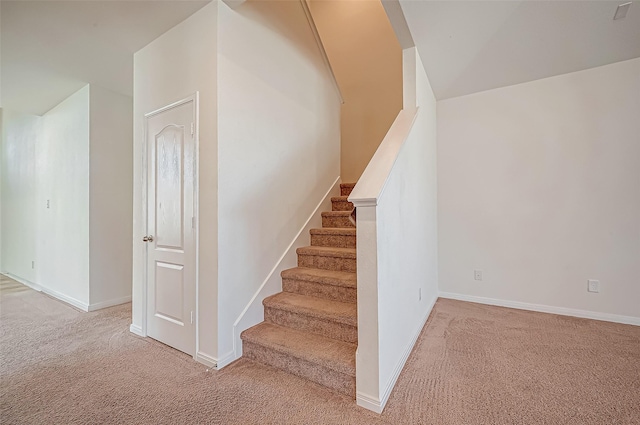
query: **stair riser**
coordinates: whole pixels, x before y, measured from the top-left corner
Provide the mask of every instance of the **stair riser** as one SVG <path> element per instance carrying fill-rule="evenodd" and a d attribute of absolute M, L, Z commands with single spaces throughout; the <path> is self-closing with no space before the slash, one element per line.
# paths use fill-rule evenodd
<path fill-rule="evenodd" d="M 357 289 L 352 287 L 343 287 L 306 281 L 291 279 L 283 279 L 283 291 L 305 295 L 336 301 L 353 303 L 357 302 Z"/>
<path fill-rule="evenodd" d="M 282 310 L 266 306 L 264 307 L 264 317 L 265 321 L 279 325 L 317 334 L 326 337 L 350 343 L 357 343 L 357 327 L 341 323 L 320 319 L 300 313 Z"/>
<path fill-rule="evenodd" d="M 352 187 L 342 187 L 341 185 L 341 196 L 349 196 L 351 193 L 353 189 Z"/>
<path fill-rule="evenodd" d="M 353 209 L 353 205 L 351 202 L 345 201 L 332 201 L 332 210 L 335 211 L 352 211 Z"/>
<path fill-rule="evenodd" d="M 343 271 L 355 273 L 356 271 L 356 259 L 343 258 L 339 257 L 329 257 L 313 255 L 304 255 L 298 254 L 298 263 L 299 267 L 317 268 L 327 270 Z"/>
<path fill-rule="evenodd" d="M 345 395 L 355 398 L 355 377 L 344 374 L 308 361 L 302 360 L 294 357 L 266 347 L 243 340 L 243 356 L 258 362 L 269 365 L 300 377 L 311 381 Z"/>
<path fill-rule="evenodd" d="M 328 217 L 322 216 L 322 227 L 329 228 L 327 227 L 338 228 L 352 228 L 356 226 L 350 221 L 348 216 L 337 216 L 339 217 L 331 216 L 326 216 Z"/>
<path fill-rule="evenodd" d="M 356 235 L 315 235 L 311 234 L 311 245 L 314 246 L 330 247 L 347 248 L 356 248 Z"/>

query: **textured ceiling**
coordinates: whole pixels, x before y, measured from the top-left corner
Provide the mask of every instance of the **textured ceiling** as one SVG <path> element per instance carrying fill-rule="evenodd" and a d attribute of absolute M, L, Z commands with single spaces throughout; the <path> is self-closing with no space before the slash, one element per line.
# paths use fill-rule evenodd
<path fill-rule="evenodd" d="M 625 19 L 613 21 L 616 6 L 627 1 L 431 1 L 400 0 L 407 22 L 437 98 L 444 99 L 567 73 L 630 59 L 640 57 L 640 1 L 634 1 Z"/>

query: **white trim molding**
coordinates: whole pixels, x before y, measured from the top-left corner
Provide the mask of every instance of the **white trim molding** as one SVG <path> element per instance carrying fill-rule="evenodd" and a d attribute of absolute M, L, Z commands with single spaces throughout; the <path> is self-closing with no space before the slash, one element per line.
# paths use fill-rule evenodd
<path fill-rule="evenodd" d="M 440 292 L 439 296 L 443 298 L 476 303 L 517 309 L 545 313 L 604 321 L 631 325 L 640 326 L 640 317 L 627 316 L 576 309 L 514 301 L 498 299 L 447 292 Z"/>
<path fill-rule="evenodd" d="M 88 304 L 57 291 L 45 287 L 25 279 L 21 278 L 10 273 L 0 273 L 36 291 L 41 292 L 56 299 L 72 306 L 85 312 L 89 312 L 126 303 L 131 302 L 132 297 L 130 296 L 104 301 L 98 303 Z"/>
<path fill-rule="evenodd" d="M 196 353 L 195 360 L 198 362 L 205 365 L 206 366 L 216 369 L 218 365 L 218 360 L 212 356 L 209 355 L 205 353 L 199 351 Z"/>
<path fill-rule="evenodd" d="M 127 303 L 131 302 L 132 298 L 130 295 L 125 297 L 118 298 L 116 299 L 108 300 L 97 303 L 89 304 L 88 307 L 88 311 L 95 311 L 101 309 L 110 307 Z"/>
<path fill-rule="evenodd" d="M 219 370 L 225 367 L 237 359 L 236 354 L 235 356 L 235 351 L 230 351 L 219 359 L 216 360 L 216 367 L 215 365 L 216 370 Z"/>
<path fill-rule="evenodd" d="M 348 201 L 353 203 L 356 208 L 370 206 L 376 206 L 381 195 L 386 185 L 390 173 L 395 163 L 401 149 L 409 135 L 418 114 L 418 108 L 408 110 L 404 109 L 400 111 L 368 165 L 350 195 Z"/>
<path fill-rule="evenodd" d="M 379 414 L 381 414 L 385 407 L 400 375 L 430 315 L 437 301 L 438 297 L 433 297 L 429 304 L 425 315 L 420 325 L 410 341 L 406 346 L 402 356 L 396 365 L 392 374 L 388 382 L 383 385 L 380 400 L 365 393 L 357 392 L 356 397 L 356 401 L 358 405 Z"/>
<path fill-rule="evenodd" d="M 145 337 L 147 336 L 145 332 L 144 333 L 142 327 L 134 324 L 131 324 L 130 327 L 130 332 L 136 335 L 141 337 Z"/>
<path fill-rule="evenodd" d="M 403 50 L 414 47 L 415 45 L 403 11 L 401 6 L 399 0 L 382 0 L 382 4 L 394 31 L 397 39 L 400 45 Z"/>
<path fill-rule="evenodd" d="M 41 292 L 43 288 L 39 285 L 26 279 L 24 279 L 11 273 L 6 272 L 0 273 L 36 291 Z"/>
<path fill-rule="evenodd" d="M 357 391 L 356 396 L 356 401 L 357 405 L 364 408 L 374 412 L 375 413 L 381 414 L 384 408 L 381 402 L 376 398 L 364 393 Z"/>
<path fill-rule="evenodd" d="M 341 104 L 344 104 L 345 102 L 334 72 L 329 60 L 327 53 L 318 31 L 309 6 L 308 0 L 300 0 L 301 4 L 317 45 L 319 49 L 320 53 L 331 78 L 338 97 Z"/>
<path fill-rule="evenodd" d="M 84 312 L 89 312 L 89 305 L 74 298 L 63 294 L 57 291 L 42 287 L 41 293 L 42 292 L 80 310 Z"/>
<path fill-rule="evenodd" d="M 438 298 L 437 296 L 434 296 L 430 302 L 425 315 L 422 320 L 420 325 L 417 329 L 416 333 L 413 335 L 412 339 L 407 345 L 400 360 L 399 360 L 389 381 L 382 387 L 381 407 L 384 409 L 398 378 L 406 363 L 428 319 Z"/>

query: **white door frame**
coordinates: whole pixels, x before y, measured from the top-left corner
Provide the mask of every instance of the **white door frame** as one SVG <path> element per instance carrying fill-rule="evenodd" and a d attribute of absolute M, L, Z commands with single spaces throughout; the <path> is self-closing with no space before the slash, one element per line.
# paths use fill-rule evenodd
<path fill-rule="evenodd" d="M 142 184 L 143 188 L 142 193 L 142 202 L 143 216 L 140 234 L 147 234 L 148 218 L 148 123 L 151 117 L 189 102 L 193 102 L 194 108 L 194 115 L 193 119 L 194 125 L 194 193 L 195 261 L 195 347 L 193 358 L 196 359 L 199 351 L 199 92 L 197 91 L 189 96 L 153 111 L 144 115 L 144 140 L 142 148 Z M 141 324 L 143 336 L 147 337 L 148 281 L 148 248 L 149 244 L 145 244 L 143 259 L 143 272 L 142 301 L 143 311 Z"/>

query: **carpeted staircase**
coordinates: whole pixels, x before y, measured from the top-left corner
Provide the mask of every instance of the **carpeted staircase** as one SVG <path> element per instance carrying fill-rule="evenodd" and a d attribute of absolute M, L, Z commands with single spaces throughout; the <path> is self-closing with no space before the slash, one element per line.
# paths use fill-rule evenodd
<path fill-rule="evenodd" d="M 243 341 L 243 357 L 268 364 L 355 398 L 355 353 L 357 346 L 356 263 L 356 229 L 349 219 L 353 205 L 346 200 L 356 183 L 341 184 L 341 196 L 332 198 L 332 211 L 322 213 L 322 229 L 311 229 L 311 246 L 297 249 L 298 267 L 282 271 L 283 291 L 264 300 L 264 321 L 240 334 Z"/>

